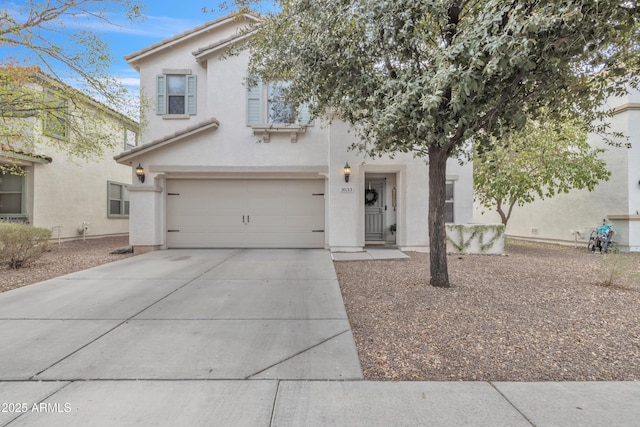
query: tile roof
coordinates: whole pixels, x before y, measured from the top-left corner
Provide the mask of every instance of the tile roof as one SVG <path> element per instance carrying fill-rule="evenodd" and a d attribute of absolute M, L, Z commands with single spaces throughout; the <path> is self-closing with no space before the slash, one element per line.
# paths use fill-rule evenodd
<path fill-rule="evenodd" d="M 202 24 L 184 32 L 173 36 L 169 38 L 162 40 L 147 47 L 127 55 L 123 58 L 129 63 L 134 62 L 137 58 L 177 43 L 192 36 L 209 30 L 231 20 L 243 18 L 257 22 L 261 19 L 259 15 L 251 13 L 243 13 L 239 15 L 235 13 L 230 14 Z"/>
<path fill-rule="evenodd" d="M 12 148 L 11 146 L 4 144 L 0 144 L 0 153 L 5 157 L 20 159 L 37 163 L 50 163 L 53 161 L 52 157 L 42 154 L 38 154 L 32 153 L 18 149 Z"/>

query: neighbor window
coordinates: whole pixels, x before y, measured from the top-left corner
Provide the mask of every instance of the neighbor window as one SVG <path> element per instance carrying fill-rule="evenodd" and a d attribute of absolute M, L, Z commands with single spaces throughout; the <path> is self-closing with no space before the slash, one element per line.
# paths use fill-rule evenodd
<path fill-rule="evenodd" d="M 168 73 L 156 76 L 156 111 L 158 115 L 166 115 L 183 116 L 196 114 L 196 76 L 191 74 L 191 70 L 164 70 Z"/>
<path fill-rule="evenodd" d="M 68 109 L 66 100 L 63 99 L 50 92 L 48 95 L 48 102 L 43 117 L 43 133 L 48 136 L 54 137 L 60 139 L 67 139 L 69 134 L 67 119 Z"/>
<path fill-rule="evenodd" d="M 128 128 L 124 128 L 124 147 L 125 151 L 129 150 L 137 146 L 137 136 L 136 132 Z"/>
<path fill-rule="evenodd" d="M 454 181 L 446 181 L 446 189 L 445 212 L 445 223 L 454 223 Z"/>
<path fill-rule="evenodd" d="M 264 84 L 259 82 L 254 85 L 247 87 L 247 125 L 284 124 L 297 124 L 307 126 L 312 124 L 307 106 L 302 105 L 298 112 L 291 107 L 284 99 L 283 94 L 288 85 L 288 82 L 272 82 Z"/>
<path fill-rule="evenodd" d="M 129 217 L 129 198 L 128 185 L 114 182 L 108 182 L 108 217 Z"/>
<path fill-rule="evenodd" d="M 24 176 L 7 173 L 0 173 L 0 214 L 23 214 L 23 198 Z"/>

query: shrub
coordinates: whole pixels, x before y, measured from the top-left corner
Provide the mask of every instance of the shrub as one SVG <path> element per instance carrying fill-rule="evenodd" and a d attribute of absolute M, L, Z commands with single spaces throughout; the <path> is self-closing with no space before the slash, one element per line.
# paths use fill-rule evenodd
<path fill-rule="evenodd" d="M 0 264 L 8 264 L 9 268 L 17 269 L 25 266 L 33 262 L 49 249 L 49 240 L 51 236 L 51 230 L 19 224 L 0 224 Z"/>
<path fill-rule="evenodd" d="M 624 254 L 616 252 L 611 252 L 603 255 L 600 271 L 600 279 L 599 284 L 608 287 L 612 287 L 623 286 L 623 282 L 637 283 L 640 276 L 640 272 L 638 269 L 638 257 L 634 254 Z"/>

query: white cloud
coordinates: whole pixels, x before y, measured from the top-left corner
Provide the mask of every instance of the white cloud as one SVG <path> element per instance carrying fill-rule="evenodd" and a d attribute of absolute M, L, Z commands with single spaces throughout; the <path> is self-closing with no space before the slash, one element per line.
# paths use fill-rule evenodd
<path fill-rule="evenodd" d="M 118 80 L 122 85 L 130 87 L 139 87 L 140 85 L 140 79 L 138 78 L 119 78 Z"/>
<path fill-rule="evenodd" d="M 65 27 L 86 30 L 90 30 L 101 33 L 108 33 L 125 34 L 137 36 L 163 39 L 183 32 L 203 23 L 209 19 L 206 15 L 202 14 L 202 19 L 185 19 L 162 16 L 146 15 L 144 19 L 133 22 L 127 20 L 123 15 L 107 15 L 109 22 L 104 21 L 87 15 L 72 17 L 66 17 L 64 20 Z"/>
<path fill-rule="evenodd" d="M 203 14 L 203 20 L 191 20 L 175 18 L 163 16 L 147 16 L 144 21 L 133 24 L 130 23 L 126 26 L 120 26 L 118 32 L 136 35 L 163 39 L 181 33 L 201 24 L 207 20 Z"/>

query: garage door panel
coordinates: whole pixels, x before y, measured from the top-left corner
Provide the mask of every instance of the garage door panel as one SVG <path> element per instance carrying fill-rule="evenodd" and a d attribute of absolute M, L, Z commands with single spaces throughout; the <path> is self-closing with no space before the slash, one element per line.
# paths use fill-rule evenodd
<path fill-rule="evenodd" d="M 167 229 L 175 231 L 167 233 L 167 247 L 271 247 L 276 248 L 299 247 L 324 247 L 324 181 L 320 180 L 202 180 L 167 180 L 167 187 L 167 200 Z"/>
<path fill-rule="evenodd" d="M 323 219 L 316 216 L 290 216 L 286 218 L 286 228 L 294 227 L 300 230 L 308 229 L 313 230 L 324 229 L 324 223 Z"/>
<path fill-rule="evenodd" d="M 244 233 L 246 225 L 236 216 L 216 216 L 214 221 L 211 218 L 199 216 L 176 216 L 167 222 L 169 229 L 179 230 L 181 232 L 200 232 L 204 233 L 227 232 L 233 232 Z"/>
<path fill-rule="evenodd" d="M 212 248 L 211 242 L 214 238 L 217 245 L 216 247 L 224 248 L 241 247 L 245 237 L 245 233 L 224 232 L 218 233 L 186 232 L 181 232 L 179 233 L 168 233 L 167 238 L 167 244 L 169 248 Z"/>

